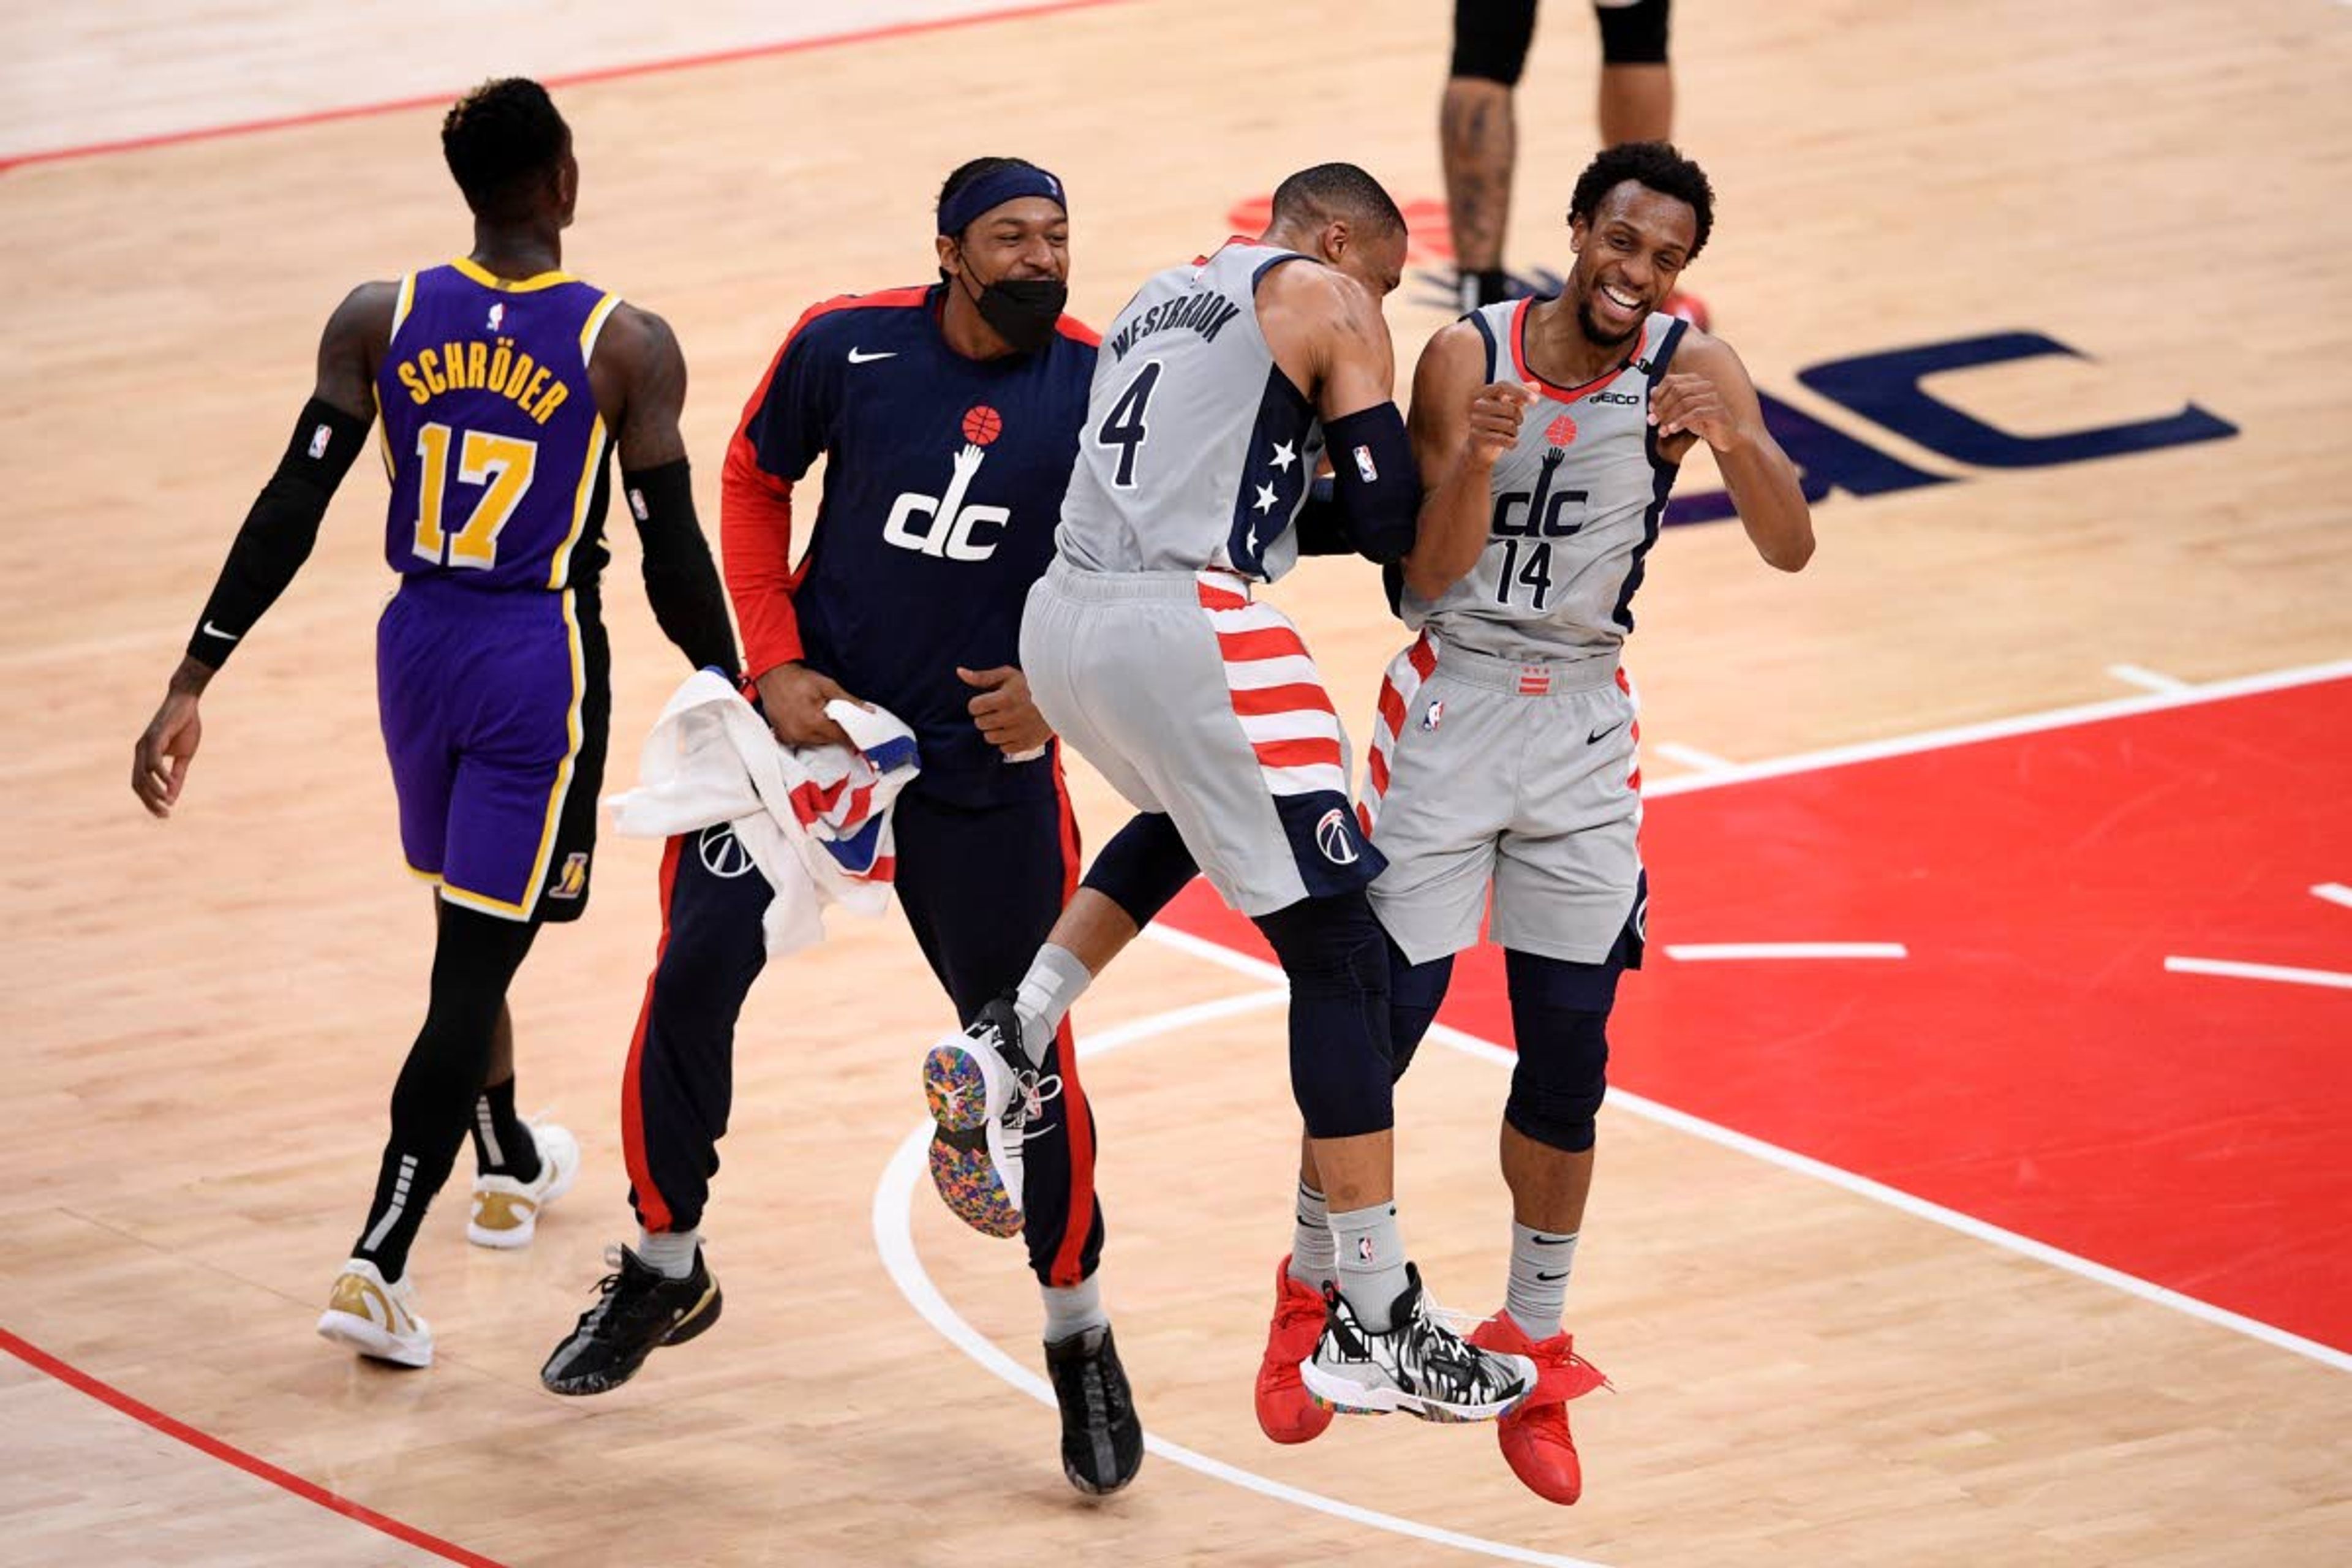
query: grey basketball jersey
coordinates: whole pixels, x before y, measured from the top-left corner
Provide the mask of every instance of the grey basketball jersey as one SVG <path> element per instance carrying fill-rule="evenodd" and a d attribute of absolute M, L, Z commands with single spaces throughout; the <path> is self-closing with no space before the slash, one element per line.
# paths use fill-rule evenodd
<path fill-rule="evenodd" d="M 1198 263 L 1160 272 L 1147 282 L 1105 332 L 1057 537 L 1059 555 L 1081 570 L 1118 573 L 1224 569 L 1270 582 L 1295 563 L 1297 551 L 1290 528 L 1314 475 L 1324 442 L 1311 404 L 1276 364 L 1256 318 L 1255 289 L 1274 267 L 1306 259 L 1290 251 L 1235 240 Z"/>
<path fill-rule="evenodd" d="M 1583 386 L 1565 390 L 1539 381 L 1528 367 L 1522 339 L 1530 300 L 1488 305 L 1469 317 L 1486 339 L 1488 381 L 1516 379 L 1537 385 L 1541 395 L 1525 412 L 1518 442 L 1492 469 L 1488 542 L 1473 571 L 1433 601 L 1402 593 L 1398 606 L 1410 626 L 1433 626 L 1440 642 L 1515 660 L 1538 661 L 1614 649 L 1633 626 L 1630 603 L 1643 578 L 1644 558 L 1655 541 L 1675 467 L 1660 458 L 1647 418 L 1650 388 L 1665 373 L 1686 324 L 1663 313 L 1652 313 L 1618 369 Z"/>

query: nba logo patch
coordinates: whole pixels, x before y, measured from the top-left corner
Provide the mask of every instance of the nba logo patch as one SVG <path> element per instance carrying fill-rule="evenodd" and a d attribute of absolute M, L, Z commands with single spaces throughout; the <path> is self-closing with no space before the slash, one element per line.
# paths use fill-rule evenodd
<path fill-rule="evenodd" d="M 636 521 L 641 523 L 649 520 L 649 510 L 641 489 L 633 488 L 627 491 L 628 502 L 632 512 Z"/>
<path fill-rule="evenodd" d="M 586 889 L 588 852 L 573 852 L 567 857 L 553 885 L 550 889 L 547 896 L 551 899 L 571 900 L 579 899 Z"/>
<path fill-rule="evenodd" d="M 1359 1237 L 1357 1247 L 1360 1261 L 1368 1264 L 1374 1261 L 1376 1253 L 1374 1244 L 1370 1236 Z"/>
<path fill-rule="evenodd" d="M 1353 448 L 1353 458 L 1361 479 L 1367 483 L 1378 481 L 1379 473 L 1369 447 L 1365 445 L 1360 445 Z"/>
<path fill-rule="evenodd" d="M 323 423 L 315 427 L 307 448 L 310 458 L 315 460 L 323 458 L 330 443 L 331 434 L 330 427 Z"/>
<path fill-rule="evenodd" d="M 1360 858 L 1353 836 L 1349 830 L 1352 825 L 1348 812 L 1344 808 L 1334 807 L 1325 813 L 1316 825 L 1315 835 L 1318 848 L 1326 859 L 1336 865 L 1343 866 L 1356 864 Z"/>
<path fill-rule="evenodd" d="M 501 331 L 505 310 L 503 300 L 492 304 L 488 309 L 487 320 L 487 330 L 494 333 Z"/>
<path fill-rule="evenodd" d="M 1419 727 L 1425 731 L 1433 731 L 1442 724 L 1444 708 L 1444 700 L 1434 700 L 1428 705 Z"/>

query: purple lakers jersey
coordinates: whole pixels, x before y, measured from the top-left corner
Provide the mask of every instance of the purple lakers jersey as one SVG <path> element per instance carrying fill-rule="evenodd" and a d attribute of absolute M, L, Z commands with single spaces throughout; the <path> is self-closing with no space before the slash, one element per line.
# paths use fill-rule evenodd
<path fill-rule="evenodd" d="M 394 573 L 484 587 L 559 589 L 592 582 L 606 558 L 602 537 L 610 437 L 596 405 L 587 369 L 596 340 L 620 298 L 559 271 L 508 281 L 463 258 L 402 279 L 388 353 L 376 379 L 391 489 L 386 559 Z"/>

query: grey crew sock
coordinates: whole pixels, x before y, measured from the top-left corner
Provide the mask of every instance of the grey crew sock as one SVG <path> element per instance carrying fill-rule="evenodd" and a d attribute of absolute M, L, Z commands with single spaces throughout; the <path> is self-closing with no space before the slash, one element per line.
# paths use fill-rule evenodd
<path fill-rule="evenodd" d="M 1579 1237 L 1578 1233 L 1554 1233 L 1516 1223 L 1512 1226 L 1512 1242 L 1506 1304 L 1509 1315 L 1531 1340 L 1542 1341 L 1561 1332 L 1564 1300 Z"/>
<path fill-rule="evenodd" d="M 1024 1048 L 1033 1066 L 1042 1067 L 1048 1048 L 1070 1008 L 1093 979 L 1085 965 L 1069 951 L 1049 942 L 1041 948 L 1019 984 L 1013 1005 L 1022 1026 Z"/>
<path fill-rule="evenodd" d="M 1384 1203 L 1359 1209 L 1330 1214 L 1329 1221 L 1336 1245 L 1336 1271 L 1338 1289 L 1366 1331 L 1382 1334 L 1392 1329 L 1391 1309 L 1409 1283 L 1393 1203 Z"/>
<path fill-rule="evenodd" d="M 683 1279 L 691 1276 L 700 1239 L 698 1229 L 679 1233 L 651 1233 L 641 1230 L 635 1252 L 642 1262 L 671 1279 Z"/>
<path fill-rule="evenodd" d="M 1044 1337 L 1047 1343 L 1058 1343 L 1088 1329 L 1108 1326 L 1109 1320 L 1101 1303 L 1097 1279 L 1091 1277 L 1073 1287 L 1040 1287 L 1045 1312 Z"/>
<path fill-rule="evenodd" d="M 1296 1221 L 1288 1276 L 1318 1289 L 1336 1280 L 1336 1248 L 1324 1194 L 1308 1185 L 1302 1177 L 1297 1185 Z"/>

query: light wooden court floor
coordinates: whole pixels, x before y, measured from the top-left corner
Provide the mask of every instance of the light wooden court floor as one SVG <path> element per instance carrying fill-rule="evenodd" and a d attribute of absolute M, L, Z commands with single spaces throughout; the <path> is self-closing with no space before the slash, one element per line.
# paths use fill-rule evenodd
<path fill-rule="evenodd" d="M 913 1053 L 941 1021 L 912 945 L 894 925 L 843 925 L 821 954 L 772 971 L 744 1016 L 735 1123 L 709 1225 L 727 1321 L 608 1399 L 559 1403 L 534 1382 L 624 1223 L 615 1076 L 653 936 L 652 854 L 608 837 L 590 920 L 545 942 L 517 989 L 524 1095 L 583 1133 L 588 1172 L 527 1255 L 470 1252 L 445 1199 L 415 1264 L 441 1360 L 401 1377 L 340 1358 L 308 1330 L 370 1180 L 385 1090 L 414 1025 L 427 912 L 399 871 L 370 689 L 382 490 L 357 473 L 301 580 L 207 700 L 207 742 L 175 821 L 146 822 L 123 787 L 127 752 L 307 382 L 318 325 L 349 284 L 455 254 L 467 232 L 424 109 L 1 173 L 0 446 L 15 520 L 0 537 L 0 686 L 18 743 L 1 763 L 7 1138 L 0 1146 L 0 1324 L 194 1426 L 474 1552 L 509 1563 L 1471 1562 L 1473 1552 L 1307 1509 L 1156 1457 L 1129 1495 L 1089 1506 L 1055 1473 L 1052 1416 L 942 1342 L 894 1286 L 872 1237 L 877 1184 L 917 1115 Z M 1654 557 L 1634 648 L 1654 778 L 1672 774 L 1659 742 L 1745 761 L 2115 695 L 2115 663 L 2200 681 L 2352 655 L 2347 523 L 2352 12 L 2312 1 L 1678 7 L 1679 133 L 1721 191 L 1718 234 L 1692 278 L 1765 388 L 1949 484 L 1819 506 L 1820 560 L 1794 581 L 1761 569 L 1728 524 L 1672 531 Z M 1616 1111 L 1571 1309 L 1580 1342 L 1623 1388 L 1576 1408 L 1591 1489 L 1565 1512 L 1520 1492 L 1481 1433 L 1373 1422 L 1293 1453 L 1263 1443 L 1247 1411 L 1293 1128 L 1274 1014 L 1257 1009 L 1133 1046 L 1092 1067 L 1112 1237 L 1104 1279 L 1148 1424 L 1191 1451 L 1295 1488 L 1526 1552 L 1606 1563 L 2328 1563 L 2352 1553 L 2352 1429 L 2342 1373 Z M 709 483 L 742 395 L 807 301 L 926 276 L 929 195 L 962 157 L 1009 150 L 1055 165 L 1075 193 L 1076 309 L 1100 321 L 1147 271 L 1215 242 L 1229 211 L 1308 161 L 1360 160 L 1410 201 L 1433 198 L 1443 5 L 1138 1 L 572 87 L 584 197 L 566 259 L 671 318 L 695 367 L 688 433 Z M 0 1362 L 0 1563 L 373 1563 L 430 1560 Z M 2231 440 L 2038 471 L 1965 470 L 1801 390 L 1797 370 L 1835 357 L 2004 331 L 2040 331 L 2086 354 L 1970 372 L 1947 389 L 1995 424 L 2043 432 L 2206 406 L 2239 427 Z M 1407 1221 L 1433 1279 L 1467 1308 L 1493 1288 L 1506 1241 L 1490 1150 L 1499 1071 L 1440 1051 L 1416 1069 L 1402 1141 Z M 455 24 L 341 44 L 332 12 L 289 10 L 175 33 L 174 67 L 134 79 L 225 121 L 257 116 L 241 58 L 349 58 L 359 102 L 369 65 L 457 84 L 533 58 L 476 60 Z M 1554 0 L 1524 86 L 1514 261 L 1566 265 L 1556 214 L 1589 142 L 1591 47 L 1579 9 Z M 1393 632 L 1364 573 L 1318 563 L 1276 592 L 1306 626 L 1357 738 Z M 965 1234 L 922 1199 L 913 1245 L 945 1300 L 1023 1366 L 1035 1360 L 1034 1298 L 1014 1253 Z M 1143 945 L 1082 1009 L 1089 1032 L 1264 986 L 1172 948 Z M 616 754 L 626 757 L 676 673 L 635 593 L 627 543 L 614 571 Z M 1412 284 L 1389 308 L 1405 361 L 1447 315 Z M 118 57 L 67 52 L 96 102 L 131 79 Z M 642 58 L 697 52 L 692 16 L 648 25 Z M 1078 775 L 1090 836 L 1118 820 L 1107 791 Z"/>

